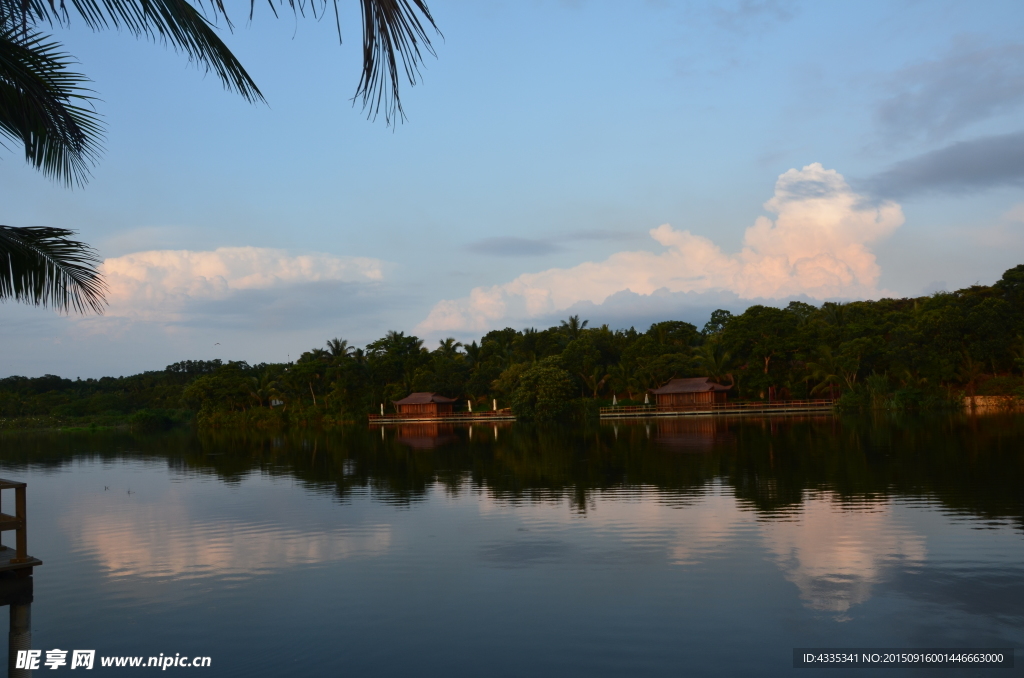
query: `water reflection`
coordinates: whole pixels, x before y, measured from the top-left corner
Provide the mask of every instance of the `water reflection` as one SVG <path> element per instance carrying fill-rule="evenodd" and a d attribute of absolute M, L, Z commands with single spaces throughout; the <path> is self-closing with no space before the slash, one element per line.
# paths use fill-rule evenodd
<path fill-rule="evenodd" d="M 320 565 L 345 559 L 378 557 L 389 550 L 392 538 L 391 525 L 367 523 L 348 525 L 325 524 L 324 519 L 300 515 L 282 494 L 288 490 L 279 483 L 263 483 L 251 476 L 249 485 L 262 496 L 259 502 L 251 502 L 246 495 L 233 497 L 239 508 L 211 511 L 210 497 L 204 492 L 195 493 L 181 478 L 165 486 L 151 484 L 126 492 L 118 481 L 126 471 L 115 467 L 103 475 L 102 483 L 110 483 L 114 491 L 83 478 L 82 485 L 93 491 L 76 495 L 59 517 L 59 524 L 77 553 L 93 560 L 109 578 L 130 578 L 183 580 L 212 577 L 240 580 L 300 566 Z"/>
<path fill-rule="evenodd" d="M 1024 441 L 1024 416 L 1011 416 L 972 420 L 964 417 L 853 419 L 814 418 L 684 419 L 557 428 L 508 425 L 496 434 L 491 427 L 430 424 L 372 429 L 356 427 L 328 434 L 302 431 L 270 434 L 219 432 L 144 437 L 125 434 L 0 435 L 4 468 L 59 467 L 80 460 L 159 460 L 173 470 L 211 476 L 232 484 L 252 473 L 291 478 L 342 499 L 369 490 L 376 498 L 393 503 L 423 500 L 436 481 L 454 491 L 484 487 L 498 499 L 568 498 L 576 510 L 584 512 L 593 493 L 652 487 L 666 502 L 721 481 L 737 499 L 765 516 L 796 511 L 814 491 L 829 490 L 840 500 L 884 503 L 893 497 L 936 497 L 951 511 L 1012 524 L 1024 531 L 1024 509 L 1020 493 L 1024 459 L 1018 452 Z M 700 450 L 703 454 L 676 454 Z"/>
<path fill-rule="evenodd" d="M 801 599 L 812 609 L 834 613 L 837 620 L 848 620 L 851 607 L 866 602 L 871 596 L 873 587 L 893 577 L 896 570 L 922 564 L 927 558 L 926 539 L 896 519 L 891 503 L 863 502 L 841 503 L 832 492 L 810 493 L 796 516 L 761 521 L 761 531 L 764 541 L 787 578 L 798 587 Z"/>
<path fill-rule="evenodd" d="M 735 444 L 735 435 L 730 432 L 728 421 L 721 417 L 685 417 L 687 418 L 662 419 L 657 421 L 653 439 L 656 444 L 667 449 L 679 451 L 706 452 L 714 448 Z"/>
<path fill-rule="evenodd" d="M 248 577 L 262 575 L 300 565 L 322 564 L 353 557 L 372 557 L 386 553 L 392 540 L 389 525 L 327 531 L 308 530 L 301 526 L 288 526 L 227 520 L 214 522 L 179 520 L 182 511 L 166 511 L 155 508 L 115 516 L 104 512 L 80 512 L 65 523 L 79 551 L 91 554 L 110 577 L 144 577 L 149 578 Z"/>
<path fill-rule="evenodd" d="M 406 508 L 442 496 L 468 504 L 478 518 L 515 520 L 517 530 L 503 538 L 483 537 L 473 551 L 480 562 L 501 568 L 531 568 L 559 564 L 664 562 L 687 572 L 706 567 L 743 549 L 757 549 L 792 586 L 804 607 L 846 621 L 881 588 L 928 563 L 933 550 L 924 533 L 903 520 L 897 507 L 919 501 L 978 524 L 1023 532 L 1024 418 L 1009 416 L 976 421 L 958 417 L 861 420 L 820 417 L 753 419 L 692 418 L 558 428 L 515 425 L 469 427 L 443 423 L 422 423 L 375 428 L 357 427 L 333 433 L 181 433 L 147 438 L 122 434 L 5 436 L 1 458 L 6 469 L 53 469 L 84 462 L 165 464 L 171 477 L 213 481 L 212 491 L 263 483 L 250 507 L 229 511 L 191 504 L 175 485 L 137 496 L 104 494 L 82 498 L 59 519 L 76 550 L 95 560 L 109 578 L 186 579 L 217 576 L 249 578 L 296 567 L 387 557 L 394 552 L 395 525 L 375 515 L 339 524 L 319 514 L 296 514 L 288 488 L 297 482 L 305 492 L 348 504 L 368 496 L 385 505 Z M 589 535 L 587 543 L 566 541 L 565 530 L 581 529 Z"/>
<path fill-rule="evenodd" d="M 453 442 L 457 442 L 461 439 L 454 434 L 454 425 L 445 423 L 412 423 L 395 425 L 395 440 L 413 449 L 434 449 Z M 385 427 L 381 426 L 381 432 L 385 433 Z"/>

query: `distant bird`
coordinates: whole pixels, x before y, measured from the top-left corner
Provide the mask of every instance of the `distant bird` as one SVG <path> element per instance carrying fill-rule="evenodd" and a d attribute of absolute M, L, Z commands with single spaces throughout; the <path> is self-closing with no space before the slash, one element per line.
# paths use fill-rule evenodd
<path fill-rule="evenodd" d="M 215 345 L 220 345 L 220 342 L 217 342 L 213 345 L 217 346 Z"/>
<path fill-rule="evenodd" d="M 130 495 L 133 493 L 130 489 L 128 489 L 127 494 Z"/>
<path fill-rule="evenodd" d="M 104 491 L 108 491 L 109 490 L 109 486 L 104 486 Z"/>

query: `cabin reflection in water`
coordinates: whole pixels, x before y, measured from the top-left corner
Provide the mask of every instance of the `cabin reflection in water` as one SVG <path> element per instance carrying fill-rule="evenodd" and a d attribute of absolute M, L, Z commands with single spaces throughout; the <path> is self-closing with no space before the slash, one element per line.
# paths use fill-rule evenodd
<path fill-rule="evenodd" d="M 735 435 L 729 431 L 726 420 L 719 417 L 691 417 L 693 418 L 665 419 L 656 422 L 656 428 L 652 436 L 653 440 L 657 445 L 675 450 L 695 452 L 709 451 L 717 447 L 735 444 L 736 440 Z"/>
<path fill-rule="evenodd" d="M 427 422 L 428 423 L 413 423 L 397 425 L 396 440 L 414 449 L 433 449 L 459 440 L 452 424 Z"/>

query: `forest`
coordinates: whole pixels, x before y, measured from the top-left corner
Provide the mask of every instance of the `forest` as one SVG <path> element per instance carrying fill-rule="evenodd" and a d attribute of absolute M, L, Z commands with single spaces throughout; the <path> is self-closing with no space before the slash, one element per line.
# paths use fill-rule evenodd
<path fill-rule="evenodd" d="M 836 398 L 840 407 L 903 410 L 951 407 L 965 395 L 1024 395 L 1024 264 L 1006 271 L 998 282 L 922 297 L 814 305 L 794 300 L 782 308 L 754 304 L 739 315 L 718 309 L 701 329 L 685 321 L 661 321 L 642 331 L 595 326 L 575 315 L 548 329 L 499 329 L 465 345 L 450 337 L 431 348 L 418 338 L 396 330 L 360 349 L 337 337 L 305 352 L 293 363 L 250 364 L 238 361 L 181 361 L 163 369 L 125 377 L 73 380 L 51 375 L 35 378 L 12 376 L 0 380 L 0 428 L 125 423 L 156 429 L 190 421 L 202 426 L 328 426 L 358 421 L 414 391 L 432 391 L 489 409 L 494 399 L 522 419 L 542 421 L 592 416 L 615 397 L 621 404 L 640 404 L 646 391 L 676 377 L 707 376 L 730 387 L 729 400 Z"/>

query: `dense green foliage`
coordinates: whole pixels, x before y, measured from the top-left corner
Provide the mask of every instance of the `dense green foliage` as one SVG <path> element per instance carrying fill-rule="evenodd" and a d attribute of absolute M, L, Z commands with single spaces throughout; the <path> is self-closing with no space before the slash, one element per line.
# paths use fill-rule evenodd
<path fill-rule="evenodd" d="M 754 305 L 738 316 L 717 310 L 702 330 L 681 321 L 659 322 L 645 331 L 592 328 L 575 316 L 548 330 L 496 330 L 465 346 L 449 338 L 430 351 L 419 338 L 395 331 L 359 350 L 338 339 L 304 353 L 296 363 L 250 365 L 244 362 L 188 361 L 130 377 L 72 381 L 53 376 L 37 378 L 11 377 L 0 380 L 0 417 L 76 417 L 130 415 L 142 410 L 173 418 L 173 412 L 193 411 L 204 424 L 330 424 L 356 420 L 413 391 L 433 391 L 487 408 L 495 400 L 526 420 L 560 418 L 587 411 L 616 395 L 623 402 L 641 402 L 645 391 L 675 377 L 704 375 L 733 386 L 732 399 L 835 397 L 846 406 L 898 409 L 941 406 L 965 394 L 1024 394 L 1024 264 L 1006 272 L 998 283 L 920 298 L 822 304 L 819 308 L 796 300 L 784 308 Z"/>

